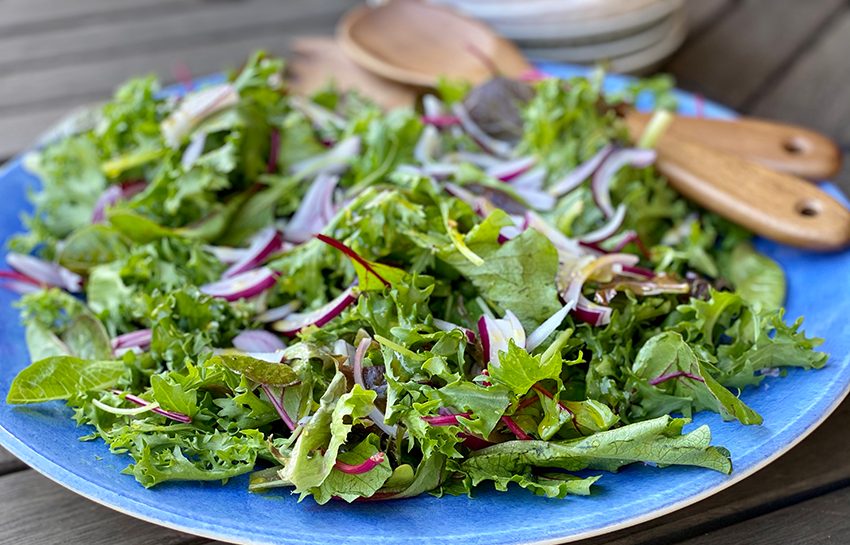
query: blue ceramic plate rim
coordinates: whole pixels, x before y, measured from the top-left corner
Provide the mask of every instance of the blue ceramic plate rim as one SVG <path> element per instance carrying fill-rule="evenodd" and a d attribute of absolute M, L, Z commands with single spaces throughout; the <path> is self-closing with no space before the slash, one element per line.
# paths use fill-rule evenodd
<path fill-rule="evenodd" d="M 765 427 L 745 428 L 707 413 L 698 414 L 689 428 L 710 423 L 717 443 L 731 448 L 736 469 L 730 477 L 691 468 L 632 467 L 618 474 L 603 476 L 601 490 L 590 497 L 548 501 L 514 489 L 504 495 L 485 489 L 473 499 L 423 497 L 399 502 L 317 506 L 309 500 L 296 505 L 294 498 L 284 497 L 284 503 L 247 494 L 244 476 L 226 485 L 171 484 L 160 490 L 145 491 L 130 477 L 116 474 L 127 461 L 111 455 L 102 443 L 66 443 L 57 434 L 78 437 L 86 432 L 71 425 L 68 410 L 56 403 L 33 409 L 13 409 L 0 403 L 0 444 L 45 476 L 89 499 L 123 513 L 167 527 L 213 539 L 254 544 L 290 543 L 319 544 L 335 538 L 354 543 L 443 543 L 538 544 L 563 543 L 607 533 L 663 516 L 721 491 L 761 469 L 798 443 L 826 419 L 850 392 L 850 345 L 847 341 L 850 326 L 840 324 L 842 302 L 836 298 L 826 310 L 816 302 L 830 293 L 830 278 L 850 269 L 850 254 L 809 254 L 758 240 L 757 245 L 789 268 L 789 310 L 811 317 L 811 310 L 827 314 L 828 337 L 825 349 L 833 354 L 828 367 L 816 372 L 791 371 L 785 379 L 767 378 L 761 387 L 744 391 L 743 398 L 766 417 Z M 5 397 L 11 375 L 27 363 L 18 326 L 0 332 L 0 356 L 14 364 L 0 367 L 0 396 Z M 34 178 L 23 172 L 20 159 L 0 169 L 0 181 L 34 183 Z M 242 515 L 216 519 L 215 505 L 203 506 L 210 498 L 246 508 Z M 542 70 L 563 77 L 585 74 L 587 69 L 541 62 Z M 795 275 L 801 269 L 822 279 L 803 294 Z M 734 115 L 729 109 L 707 102 L 702 105 L 706 116 L 726 118 Z M 681 112 L 692 115 L 698 106 L 693 96 L 679 92 Z M 605 80 L 608 91 L 622 88 L 629 80 L 611 75 Z M 2 295 L 0 311 L 4 317 L 10 317 L 9 296 Z M 5 220 L 1 232 L 8 236 L 14 226 Z M 112 478 L 104 480 L 99 472 L 116 471 Z M 268 527 L 269 510 L 279 525 Z M 181 508 L 192 501 L 199 502 L 194 510 Z M 809 399 L 801 400 L 800 392 L 814 392 Z M 827 337 L 827 332 L 814 329 L 812 333 Z M 19 198 L 12 206 L 24 207 Z M 840 197 L 834 186 L 826 188 Z M 638 500 L 628 500 L 631 491 Z M 749 443 L 744 451 L 742 437 Z"/>

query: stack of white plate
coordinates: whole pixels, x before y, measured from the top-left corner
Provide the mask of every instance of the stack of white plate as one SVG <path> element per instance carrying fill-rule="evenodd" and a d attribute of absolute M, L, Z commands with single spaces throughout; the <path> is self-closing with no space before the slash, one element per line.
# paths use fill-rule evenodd
<path fill-rule="evenodd" d="M 639 73 L 649 71 L 674 52 L 685 39 L 687 31 L 683 0 L 429 0 L 434 3 L 452 6 L 487 23 L 504 36 L 518 43 L 530 58 L 535 59 L 587 64 L 602 64 L 612 71 L 618 72 Z"/>

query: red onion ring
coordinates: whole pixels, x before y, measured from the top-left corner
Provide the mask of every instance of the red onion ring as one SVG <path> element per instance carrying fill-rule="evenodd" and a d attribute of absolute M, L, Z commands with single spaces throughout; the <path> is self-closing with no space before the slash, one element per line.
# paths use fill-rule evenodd
<path fill-rule="evenodd" d="M 287 336 L 293 336 L 306 327 L 313 325 L 317 327 L 321 327 L 338 316 L 349 306 L 357 300 L 357 296 L 354 287 L 349 287 L 334 299 L 322 307 L 306 313 L 294 313 L 283 319 L 273 323 L 271 328 Z"/>
<path fill-rule="evenodd" d="M 579 165 L 560 180 L 556 182 L 549 188 L 548 192 L 555 197 L 560 197 L 569 193 L 581 185 L 587 179 L 593 175 L 608 156 L 613 151 L 614 147 L 610 144 L 606 144 L 603 148 L 598 151 L 592 158 Z"/>
<path fill-rule="evenodd" d="M 285 345 L 276 335 L 264 330 L 247 330 L 241 332 L 233 338 L 232 343 L 235 348 L 247 352 L 273 352 L 284 349 Z"/>
<path fill-rule="evenodd" d="M 6 255 L 6 264 L 19 273 L 30 278 L 40 284 L 61 288 L 74 293 L 81 291 L 83 281 L 81 276 L 55 263 L 49 262 L 33 256 L 11 252 Z M 22 280 L 18 278 L 13 280 Z"/>
<path fill-rule="evenodd" d="M 279 232 L 273 226 L 260 231 L 254 238 L 251 244 L 242 257 L 228 268 L 223 274 L 223 278 L 227 278 L 232 277 L 256 267 L 262 263 L 271 255 L 277 252 L 283 248 L 283 241 Z"/>
<path fill-rule="evenodd" d="M 624 167 L 630 165 L 637 168 L 647 167 L 653 163 L 658 155 L 654 149 L 631 148 L 612 151 L 605 159 L 593 175 L 591 189 L 594 200 L 607 219 L 614 215 L 614 209 L 611 201 L 610 186 L 616 174 Z"/>
<path fill-rule="evenodd" d="M 265 267 L 261 267 L 241 273 L 232 277 L 201 286 L 200 291 L 205 294 L 231 301 L 252 297 L 274 286 L 278 273 Z"/>

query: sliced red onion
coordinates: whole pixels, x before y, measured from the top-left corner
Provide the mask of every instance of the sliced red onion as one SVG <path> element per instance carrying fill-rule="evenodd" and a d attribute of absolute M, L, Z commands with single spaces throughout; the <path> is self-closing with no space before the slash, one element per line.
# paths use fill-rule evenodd
<path fill-rule="evenodd" d="M 233 346 L 238 349 L 247 352 L 273 352 L 284 349 L 285 345 L 278 336 L 264 330 L 247 330 L 241 332 L 232 339 Z"/>
<path fill-rule="evenodd" d="M 436 127 L 427 124 L 423 129 L 419 138 L 414 148 L 413 157 L 421 164 L 429 164 L 440 154 L 441 141 L 439 132 Z"/>
<path fill-rule="evenodd" d="M 273 127 L 270 133 L 269 151 L 269 155 L 266 169 L 267 173 L 273 173 L 277 171 L 281 137 L 279 129 Z"/>
<path fill-rule="evenodd" d="M 514 192 L 520 197 L 521 197 L 527 206 L 536 210 L 547 211 L 551 210 L 555 207 L 556 199 L 552 196 L 544 191 L 537 190 L 529 188 L 517 187 Z"/>
<path fill-rule="evenodd" d="M 261 267 L 215 282 L 201 286 L 200 291 L 208 295 L 224 299 L 228 301 L 235 301 L 239 299 L 253 297 L 274 286 L 278 274 L 274 271 L 265 267 Z"/>
<path fill-rule="evenodd" d="M 654 149 L 631 148 L 612 151 L 605 159 L 594 174 L 591 184 L 591 188 L 594 200 L 607 219 L 614 215 L 614 209 L 611 201 L 610 186 L 616 174 L 624 167 L 630 165 L 637 168 L 644 168 L 649 166 L 655 161 L 657 154 Z"/>
<path fill-rule="evenodd" d="M 584 253 L 576 240 L 571 239 L 550 224 L 535 212 L 529 211 L 525 217 L 525 226 L 541 233 L 552 243 L 559 252 L 572 256 L 578 256 Z"/>
<path fill-rule="evenodd" d="M 583 296 L 580 296 L 573 315 L 578 319 L 589 324 L 597 327 L 606 325 L 610 322 L 612 310 L 610 307 L 599 305 L 590 301 Z"/>
<path fill-rule="evenodd" d="M 625 265 L 634 266 L 639 262 L 639 257 L 631 254 L 608 254 L 596 258 L 586 263 L 582 262 L 578 263 L 570 274 L 570 282 L 563 296 L 566 303 L 574 302 L 579 308 L 582 287 L 587 279 L 599 270 L 608 267 L 621 266 Z"/>
<path fill-rule="evenodd" d="M 291 242 L 302 243 L 308 240 L 323 229 L 333 217 L 335 213 L 335 208 L 333 196 L 339 180 L 338 176 L 322 173 L 316 177 L 297 210 L 288 223 L 284 231 L 285 238 Z"/>
<path fill-rule="evenodd" d="M 593 175 L 608 156 L 612 152 L 614 148 L 611 144 L 607 144 L 588 160 L 578 166 L 561 179 L 553 184 L 548 190 L 550 194 L 556 197 L 560 197 L 569 193 L 578 187 L 587 179 Z"/>
<path fill-rule="evenodd" d="M 486 175 L 507 182 L 513 180 L 519 176 L 528 172 L 536 163 L 536 158 L 531 156 L 527 156 L 493 165 L 486 169 Z"/>
<path fill-rule="evenodd" d="M 181 165 L 184 170 L 189 170 L 202 154 L 206 143 L 207 133 L 199 130 L 198 132 L 194 133 L 181 158 Z"/>
<path fill-rule="evenodd" d="M 284 361 L 285 353 L 283 349 L 279 349 L 271 352 L 246 352 L 246 355 L 259 360 L 265 361 L 271 363 L 280 363 Z"/>
<path fill-rule="evenodd" d="M 472 330 L 444 320 L 434 318 L 433 321 L 435 327 L 441 331 L 450 332 L 456 330 L 462 331 L 466 337 L 469 343 L 475 343 L 476 339 L 476 335 Z"/>
<path fill-rule="evenodd" d="M 427 94 L 422 97 L 423 114 L 427 117 L 430 116 L 441 116 L 446 114 L 446 110 L 444 102 L 439 98 L 432 94 Z"/>
<path fill-rule="evenodd" d="M 493 168 L 503 163 L 503 160 L 488 154 L 462 151 L 458 151 L 447 156 L 447 160 L 448 160 L 454 163 L 469 163 L 486 170 L 490 168 Z"/>
<path fill-rule="evenodd" d="M 279 232 L 274 227 L 269 227 L 260 231 L 253 239 L 251 244 L 243 257 L 231 265 L 223 274 L 223 278 L 229 278 L 254 268 L 263 263 L 268 257 L 277 252 L 283 247 L 283 241 Z"/>
<path fill-rule="evenodd" d="M 285 318 L 293 313 L 300 308 L 301 304 L 299 300 L 294 300 L 281 306 L 269 309 L 255 317 L 256 320 L 262 323 L 267 323 L 277 321 Z"/>
<path fill-rule="evenodd" d="M 526 337 L 524 329 L 515 315 L 509 309 L 505 314 L 505 318 L 497 319 L 484 315 L 479 319 L 478 326 L 485 357 L 488 363 L 499 364 L 499 353 L 507 351 L 509 347 L 509 341 L 513 340 L 517 346 L 524 347 L 526 343 Z"/>
<path fill-rule="evenodd" d="M 655 276 L 655 272 L 649 269 L 642 267 L 630 265 L 622 265 L 621 268 L 622 273 L 628 275 L 635 276 L 642 279 L 654 279 L 656 275 Z"/>
<path fill-rule="evenodd" d="M 480 217 L 485 217 L 491 212 L 494 207 L 486 197 L 479 196 L 456 184 L 449 182 L 442 185 L 446 192 L 469 205 Z"/>
<path fill-rule="evenodd" d="M 528 190 L 541 191 L 547 175 L 547 171 L 544 167 L 540 166 L 519 175 L 508 182 L 517 190 Z"/>
<path fill-rule="evenodd" d="M 349 287 L 334 299 L 325 305 L 315 310 L 305 313 L 294 313 L 283 319 L 272 324 L 272 328 L 276 331 L 280 332 L 287 336 L 293 336 L 306 327 L 313 325 L 317 327 L 321 327 L 326 324 L 339 315 L 349 306 L 357 300 L 354 287 Z"/>
<path fill-rule="evenodd" d="M 152 339 L 152 330 L 148 329 L 142 329 L 120 335 L 112 339 L 111 343 L 113 350 L 123 349 L 136 347 L 142 349 L 144 349 L 150 346 Z"/>
<path fill-rule="evenodd" d="M 305 179 L 320 174 L 340 174 L 347 170 L 352 160 L 360 153 L 361 145 L 361 139 L 357 136 L 352 136 L 336 144 L 325 153 L 305 159 L 292 165 L 290 169 L 291 174 L 299 178 Z"/>
<path fill-rule="evenodd" d="M 223 246 L 203 245 L 204 250 L 214 255 L 216 259 L 225 264 L 232 264 L 243 259 L 247 255 L 249 248 L 236 248 Z"/>
<path fill-rule="evenodd" d="M 514 226 L 504 226 L 500 231 L 498 237 L 498 242 L 502 244 L 519 236 L 522 232 L 521 228 Z"/>
<path fill-rule="evenodd" d="M 615 235 L 622 226 L 626 215 L 626 205 L 620 204 L 617 208 L 614 214 L 607 223 L 598 229 L 582 235 L 578 240 L 582 243 L 593 244 L 602 242 Z"/>
<path fill-rule="evenodd" d="M 239 97 L 238 92 L 232 84 L 226 83 L 201 89 L 202 90 L 185 95 L 177 107 L 160 125 L 161 131 L 167 145 L 172 148 L 178 148 L 182 141 L 201 120 L 215 113 L 238 103 Z"/>
<path fill-rule="evenodd" d="M 453 126 L 460 125 L 460 121 L 458 117 L 454 115 L 444 115 L 423 115 L 420 119 L 422 123 L 440 129 Z"/>
<path fill-rule="evenodd" d="M 556 312 L 546 320 L 527 337 L 525 348 L 530 352 L 542 344 L 552 333 L 556 331 L 566 317 L 575 306 L 574 302 L 569 302 Z"/>
<path fill-rule="evenodd" d="M 192 422 L 192 418 L 185 414 L 163 409 L 157 406 L 157 407 L 150 410 L 153 412 L 175 421 L 188 424 Z M 133 394 L 123 392 L 119 390 L 112 390 L 113 394 L 122 398 L 127 401 L 142 407 L 147 407 L 153 404 Z"/>
<path fill-rule="evenodd" d="M 464 106 L 460 103 L 454 105 L 453 111 L 459 121 L 461 126 L 464 130 L 481 148 L 490 153 L 502 157 L 509 157 L 513 151 L 513 147 L 510 143 L 500 140 L 494 138 L 485 133 L 473 120 Z"/>
<path fill-rule="evenodd" d="M 442 180 L 454 175 L 459 171 L 459 166 L 447 163 L 430 163 L 422 166 L 422 170 L 424 174 L 433 178 Z"/>
<path fill-rule="evenodd" d="M 9 266 L 19 273 L 36 281 L 40 284 L 61 288 L 74 293 L 81 291 L 82 287 L 82 277 L 60 265 L 29 255 L 11 252 L 6 255 L 6 260 Z"/>
<path fill-rule="evenodd" d="M 346 120 L 334 112 L 325 108 L 306 98 L 295 95 L 288 96 L 290 106 L 299 111 L 312 122 L 315 127 L 321 130 L 327 130 L 346 127 Z"/>
<path fill-rule="evenodd" d="M 133 181 L 109 186 L 101 195 L 96 202 L 92 214 L 92 223 L 102 223 L 105 219 L 105 211 L 107 207 L 113 206 L 122 200 L 126 200 L 139 193 L 146 187 L 147 183 L 143 181 Z"/>

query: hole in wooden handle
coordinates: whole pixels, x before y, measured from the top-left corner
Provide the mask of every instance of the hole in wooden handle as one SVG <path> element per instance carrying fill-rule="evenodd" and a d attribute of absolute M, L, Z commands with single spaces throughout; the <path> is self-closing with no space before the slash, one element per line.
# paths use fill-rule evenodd
<path fill-rule="evenodd" d="M 813 217 L 818 215 L 822 210 L 822 204 L 819 200 L 811 199 L 807 199 L 796 202 L 795 209 L 800 215 L 806 217 Z"/>
<path fill-rule="evenodd" d="M 801 155 L 811 150 L 811 144 L 805 137 L 799 136 L 791 136 L 783 141 L 782 146 L 785 151 L 792 155 Z"/>

